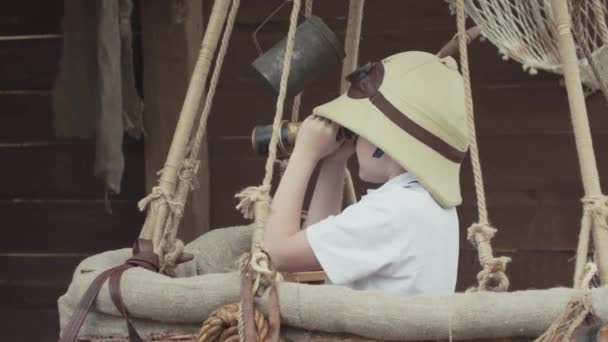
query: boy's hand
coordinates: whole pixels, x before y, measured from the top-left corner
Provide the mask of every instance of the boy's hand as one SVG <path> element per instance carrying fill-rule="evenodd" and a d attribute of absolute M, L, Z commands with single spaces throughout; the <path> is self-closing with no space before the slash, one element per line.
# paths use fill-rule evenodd
<path fill-rule="evenodd" d="M 335 151 L 331 154 L 327 156 L 327 158 L 341 163 L 346 163 L 351 156 L 355 153 L 355 141 L 354 137 L 349 139 L 343 139 L 341 142 L 341 146 Z"/>
<path fill-rule="evenodd" d="M 305 153 L 310 157 L 318 161 L 319 160 L 331 154 L 339 149 L 343 142 L 344 141 L 336 141 L 336 138 L 339 127 L 338 125 L 326 119 L 312 115 L 305 119 L 299 129 L 296 141 L 295 149 Z"/>

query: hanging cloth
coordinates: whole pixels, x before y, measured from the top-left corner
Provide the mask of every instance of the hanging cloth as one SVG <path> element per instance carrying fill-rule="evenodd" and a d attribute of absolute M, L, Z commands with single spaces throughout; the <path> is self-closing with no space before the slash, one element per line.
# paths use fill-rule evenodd
<path fill-rule="evenodd" d="M 132 36 L 130 18 L 132 10 L 132 0 L 96 0 L 92 1 L 64 0 L 63 47 L 59 74 L 53 91 L 54 123 L 55 136 L 62 138 L 96 138 L 94 175 L 104 180 L 107 189 L 114 193 L 119 193 L 124 166 L 124 157 L 122 152 L 123 134 L 125 130 L 136 139 L 143 135 L 143 105 L 135 86 L 133 67 Z"/>

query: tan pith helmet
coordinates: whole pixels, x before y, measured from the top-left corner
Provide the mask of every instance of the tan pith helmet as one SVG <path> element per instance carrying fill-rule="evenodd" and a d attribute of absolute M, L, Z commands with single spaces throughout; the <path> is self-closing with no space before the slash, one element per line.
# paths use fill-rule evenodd
<path fill-rule="evenodd" d="M 416 51 L 410 51 L 393 55 L 377 63 L 366 65 L 350 76 L 351 86 L 348 92 L 330 102 L 314 108 L 313 114 L 329 119 L 363 137 L 381 149 L 415 177 L 431 194 L 439 204 L 446 208 L 459 205 L 462 201 L 459 181 L 460 165 L 468 148 L 468 135 L 465 106 L 463 80 L 457 69 L 456 63 L 451 57 L 441 58 L 429 53 Z"/>

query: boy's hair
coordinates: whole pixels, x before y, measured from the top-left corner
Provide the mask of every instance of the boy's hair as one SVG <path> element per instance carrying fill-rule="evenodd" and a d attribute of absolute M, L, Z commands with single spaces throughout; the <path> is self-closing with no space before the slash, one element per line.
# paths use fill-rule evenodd
<path fill-rule="evenodd" d="M 363 137 L 382 150 L 409 172 L 413 174 L 443 207 L 452 207 L 461 203 L 459 179 L 460 165 L 468 148 L 468 139 L 463 82 L 455 61 L 451 57 L 441 58 L 426 52 L 411 51 L 393 55 L 377 63 L 368 64 L 347 78 L 352 84 L 347 93 L 330 102 L 315 108 L 313 114 L 327 118 Z"/>

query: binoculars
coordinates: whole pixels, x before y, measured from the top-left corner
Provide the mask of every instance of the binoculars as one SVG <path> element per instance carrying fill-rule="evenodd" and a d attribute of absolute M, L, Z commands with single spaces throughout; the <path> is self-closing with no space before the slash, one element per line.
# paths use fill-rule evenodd
<path fill-rule="evenodd" d="M 291 154 L 295 145 L 298 131 L 301 123 L 295 122 L 284 121 L 281 122 L 279 138 L 277 146 L 277 155 L 282 158 L 287 157 Z M 259 156 L 268 156 L 270 142 L 272 135 L 272 125 L 261 125 L 254 127 L 251 137 L 252 145 L 255 154 Z M 344 127 L 340 127 L 335 140 L 349 139 L 355 136 L 353 133 Z"/>
<path fill-rule="evenodd" d="M 283 121 L 281 124 L 279 138 L 277 145 L 277 156 L 282 157 L 286 157 L 290 155 L 295 145 L 296 138 L 300 123 L 296 123 L 287 121 Z M 264 156 L 268 155 L 270 142 L 273 131 L 272 125 L 260 125 L 254 127 L 251 136 L 254 153 L 259 156 Z"/>

